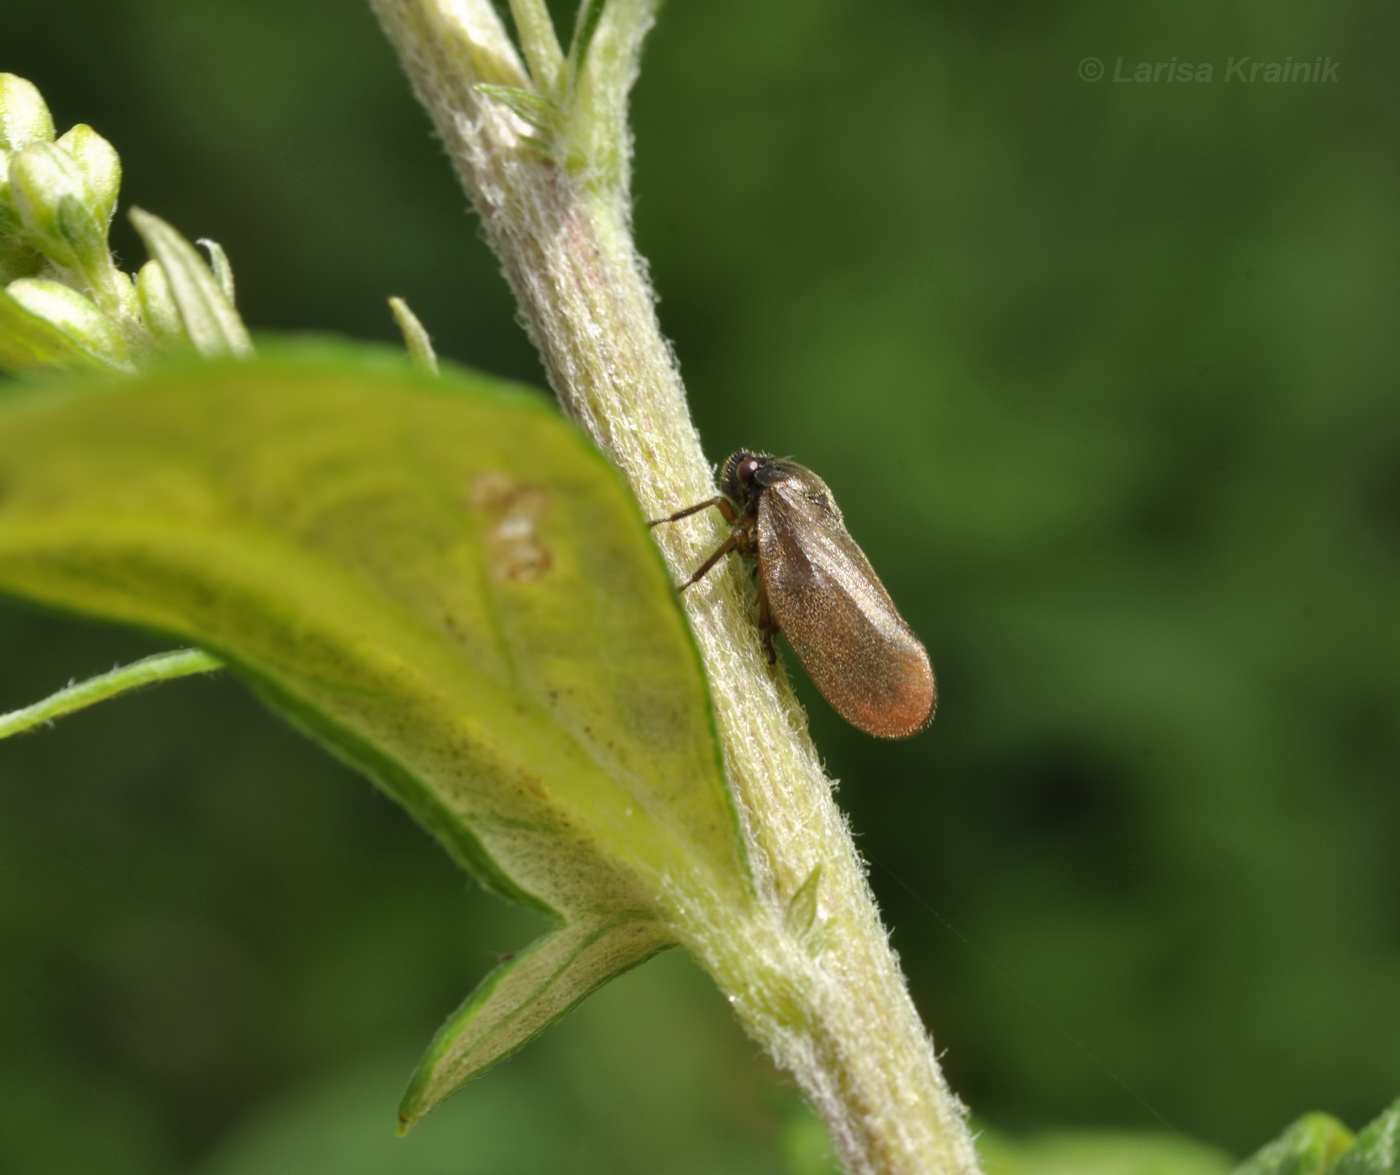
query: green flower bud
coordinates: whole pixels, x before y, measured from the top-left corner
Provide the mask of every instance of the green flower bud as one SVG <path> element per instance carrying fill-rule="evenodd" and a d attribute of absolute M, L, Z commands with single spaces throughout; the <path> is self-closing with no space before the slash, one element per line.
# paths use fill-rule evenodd
<path fill-rule="evenodd" d="M 95 194 L 79 161 L 53 143 L 33 143 L 18 152 L 11 161 L 10 176 L 13 200 L 21 221 L 20 239 L 46 256 L 58 269 L 70 271 L 63 277 L 87 288 L 104 311 L 115 315 L 134 307 L 134 292 L 129 281 L 115 269 L 108 246 L 104 201 Z"/>
<path fill-rule="evenodd" d="M 136 278 L 136 288 L 142 322 L 160 349 L 168 351 L 190 346 L 190 341 L 163 266 L 158 261 L 152 260 L 143 265 Z"/>
<path fill-rule="evenodd" d="M 14 74 L 0 73 L 0 150 L 15 151 L 34 142 L 53 141 L 55 133 L 51 115 L 39 91 L 32 83 Z"/>
<path fill-rule="evenodd" d="M 21 221 L 24 237 L 59 266 L 84 272 L 94 267 L 95 255 L 110 266 L 105 227 L 97 211 L 98 205 L 82 169 L 75 159 L 52 143 L 33 143 L 15 154 L 10 163 L 10 177 L 13 199 Z"/>
<path fill-rule="evenodd" d="M 43 279 L 27 278 L 11 282 L 0 297 L 0 365 L 18 370 L 41 365 L 51 365 L 80 370 L 105 370 L 133 372 L 138 368 L 118 327 L 84 295 L 58 282 Z"/>
<path fill-rule="evenodd" d="M 72 157 L 82 171 L 94 200 L 93 206 L 104 226 L 109 226 L 115 209 L 121 178 L 121 164 L 119 156 L 111 144 L 86 124 L 77 124 L 56 141 L 56 145 Z"/>

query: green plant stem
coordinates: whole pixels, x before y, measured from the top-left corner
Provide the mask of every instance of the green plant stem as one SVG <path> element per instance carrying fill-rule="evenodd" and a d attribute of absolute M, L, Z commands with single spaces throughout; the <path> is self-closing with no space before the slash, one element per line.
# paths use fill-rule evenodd
<path fill-rule="evenodd" d="M 555 90 L 564 59 L 548 10 L 543 0 L 510 0 L 510 8 L 522 49 L 531 73 L 546 93 L 551 93 Z"/>
<path fill-rule="evenodd" d="M 22 733 L 66 715 L 132 690 L 156 683 L 191 675 L 211 672 L 223 668 L 223 663 L 211 655 L 195 648 L 155 655 L 70 686 L 28 707 L 0 716 L 0 739 Z"/>
<path fill-rule="evenodd" d="M 796 1079 L 827 1122 L 847 1170 L 863 1175 L 974 1172 L 979 1167 L 961 1106 L 946 1086 L 891 949 L 850 836 L 782 668 L 769 667 L 757 635 L 752 587 L 736 567 L 719 568 L 684 597 L 711 685 L 720 735 L 758 890 L 760 914 L 729 917 L 677 898 L 676 931 L 713 975 L 747 1028 Z M 576 105 L 562 110 L 555 139 L 540 147 L 534 129 L 474 87 L 482 83 L 531 89 L 534 85 L 487 0 L 372 0 L 485 225 L 563 405 L 626 476 L 648 518 L 712 496 L 714 485 L 630 230 L 625 97 L 655 5 L 647 0 L 616 0 L 607 7 L 578 80 Z M 657 532 L 674 575 L 683 579 L 724 536 L 720 523 L 707 512 Z M 831 928 L 820 944 L 787 909 L 818 867 L 817 921 Z"/>

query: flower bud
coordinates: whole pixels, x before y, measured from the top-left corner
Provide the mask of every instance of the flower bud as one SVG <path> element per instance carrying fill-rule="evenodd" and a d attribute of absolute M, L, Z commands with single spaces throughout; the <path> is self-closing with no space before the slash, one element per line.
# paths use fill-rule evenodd
<path fill-rule="evenodd" d="M 81 165 L 68 153 L 52 143 L 32 143 L 16 154 L 11 161 L 10 174 L 12 197 L 21 222 L 20 239 L 43 254 L 58 268 L 72 272 L 108 313 L 121 312 L 135 293 L 114 266 L 108 244 L 102 202 L 93 192 Z"/>
<path fill-rule="evenodd" d="M 52 141 L 55 133 L 50 113 L 39 91 L 32 83 L 14 74 L 0 73 L 0 151 L 15 151 L 33 142 Z"/>
<path fill-rule="evenodd" d="M 86 124 L 77 124 L 56 141 L 56 145 L 63 150 L 77 163 L 85 178 L 93 198 L 93 208 L 104 227 L 110 224 L 115 207 L 121 179 L 121 164 L 119 156 L 111 144 Z"/>
<path fill-rule="evenodd" d="M 13 281 L 0 296 L 0 364 L 16 369 L 51 364 L 77 370 L 103 370 L 136 371 L 136 365 L 118 327 L 82 294 L 61 283 L 43 279 L 27 278 Z"/>
<path fill-rule="evenodd" d="M 168 350 L 191 345 L 163 266 L 158 261 L 152 260 L 142 266 L 136 277 L 136 288 L 141 317 L 146 329 L 161 349 Z"/>
<path fill-rule="evenodd" d="M 96 210 L 97 204 L 82 168 L 75 159 L 52 143 L 33 143 L 18 152 L 11 160 L 10 173 L 12 195 L 27 241 L 59 266 L 84 272 L 94 265 L 94 253 L 110 265 L 105 229 Z"/>

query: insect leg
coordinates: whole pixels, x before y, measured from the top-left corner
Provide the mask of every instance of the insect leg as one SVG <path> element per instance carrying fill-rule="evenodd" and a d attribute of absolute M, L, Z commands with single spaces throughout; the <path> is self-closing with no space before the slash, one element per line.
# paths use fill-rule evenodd
<path fill-rule="evenodd" d="M 747 540 L 747 534 L 744 530 L 735 529 L 729 536 L 700 566 L 688 580 L 679 586 L 678 590 L 683 591 L 701 579 L 706 574 L 725 556 L 734 550 L 741 547 Z"/>
<path fill-rule="evenodd" d="M 737 514 L 729 500 L 722 496 L 717 496 L 681 510 L 669 516 L 649 521 L 647 526 L 652 527 L 657 525 L 676 521 L 712 506 L 718 508 L 728 523 L 733 523 L 737 518 Z"/>

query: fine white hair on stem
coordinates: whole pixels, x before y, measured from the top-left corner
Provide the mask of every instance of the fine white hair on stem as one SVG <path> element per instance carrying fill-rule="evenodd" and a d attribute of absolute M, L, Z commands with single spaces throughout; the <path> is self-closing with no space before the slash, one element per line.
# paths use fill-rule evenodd
<path fill-rule="evenodd" d="M 539 3 L 511 5 L 526 51 L 517 53 L 489 0 L 373 0 L 374 7 L 432 118 L 506 273 L 560 402 L 625 476 L 648 518 L 658 517 L 714 494 L 712 474 L 691 419 L 673 353 L 660 331 L 646 269 L 632 242 L 628 189 L 631 147 L 625 106 L 656 0 L 613 0 L 603 5 L 585 59 L 531 76 L 552 60 Z M 709 679 L 723 752 L 764 915 L 738 924 L 718 908 L 690 903 L 674 930 L 709 970 L 750 1033 L 793 1075 L 826 1121 L 847 1170 L 865 1175 L 968 1174 L 979 1168 L 961 1105 L 947 1088 L 890 946 L 849 832 L 782 669 L 769 666 L 754 625 L 752 589 L 735 567 L 721 567 L 686 594 L 686 605 Z M 659 530 L 658 540 L 678 578 L 684 578 L 722 537 L 719 521 L 706 513 Z M 819 868 L 815 915 L 827 927 L 817 948 L 786 918 L 790 904 Z"/>

